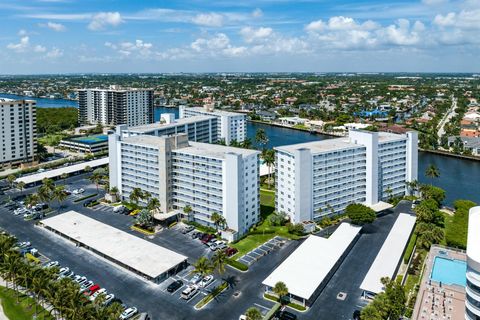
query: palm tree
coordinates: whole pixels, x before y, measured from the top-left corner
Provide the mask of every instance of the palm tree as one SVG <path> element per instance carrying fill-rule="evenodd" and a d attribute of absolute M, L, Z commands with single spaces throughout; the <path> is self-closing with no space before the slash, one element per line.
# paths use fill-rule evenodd
<path fill-rule="evenodd" d="M 115 186 L 113 187 L 111 187 L 109 191 L 110 194 L 117 196 L 119 191 L 119 189 Z"/>
<path fill-rule="evenodd" d="M 386 195 L 387 194 L 389 201 L 391 201 L 393 193 L 393 191 L 389 185 L 385 191 Z"/>
<path fill-rule="evenodd" d="M 428 168 L 426 170 L 425 175 L 430 178 L 436 178 L 440 177 L 440 173 L 438 168 L 433 164 L 430 164 Z"/>
<path fill-rule="evenodd" d="M 15 182 L 16 178 L 15 175 L 11 174 L 12 175 L 8 175 L 6 179 L 7 179 L 8 183 L 9 183 L 11 188 L 13 188 L 14 180 Z"/>
<path fill-rule="evenodd" d="M 288 289 L 285 283 L 281 281 L 278 281 L 273 288 L 273 292 L 278 295 L 281 304 L 285 303 L 283 298 L 288 295 Z"/>
<path fill-rule="evenodd" d="M 25 182 L 21 181 L 16 184 L 17 188 L 21 191 L 23 191 L 23 190 L 25 187 Z"/>
<path fill-rule="evenodd" d="M 129 197 L 130 201 L 133 202 L 137 205 L 138 205 L 139 200 L 143 197 L 143 193 L 141 189 L 139 188 L 134 188 L 130 194 Z"/>
<path fill-rule="evenodd" d="M 269 140 L 264 129 L 257 129 L 255 137 L 255 141 L 260 145 L 262 149 L 264 149 Z"/>
<path fill-rule="evenodd" d="M 49 192 L 53 192 L 54 188 L 55 188 L 55 184 L 53 180 L 48 178 L 44 178 L 42 181 L 42 186 L 44 186 Z"/>
<path fill-rule="evenodd" d="M 220 224 L 222 217 L 221 215 L 216 212 L 213 212 L 210 218 L 210 219 L 214 224 L 216 228 L 216 229 L 218 233 L 218 227 Z"/>
<path fill-rule="evenodd" d="M 419 185 L 417 180 L 413 180 L 411 181 L 407 181 L 406 184 L 409 194 L 414 195 L 418 189 Z"/>
<path fill-rule="evenodd" d="M 39 203 L 40 200 L 38 194 L 34 193 L 28 195 L 25 200 L 25 204 L 30 207 L 32 207 Z"/>
<path fill-rule="evenodd" d="M 211 259 L 211 264 L 213 267 L 213 268 L 217 270 L 219 274 L 223 274 L 225 271 L 225 266 L 228 258 L 224 250 L 217 250 Z"/>
<path fill-rule="evenodd" d="M 192 211 L 193 211 L 190 205 L 188 205 L 183 208 L 183 211 L 187 216 L 188 221 L 192 221 L 193 220 L 192 217 Z"/>
<path fill-rule="evenodd" d="M 247 149 L 251 149 L 252 147 L 252 142 L 250 138 L 246 138 L 243 142 L 241 142 L 240 146 L 243 148 Z"/>
<path fill-rule="evenodd" d="M 52 198 L 58 201 L 59 206 L 61 209 L 61 205 L 63 201 L 65 201 L 68 196 L 67 195 L 65 192 L 65 187 L 62 185 L 58 185 L 60 186 L 56 186 L 52 194 Z"/>
<path fill-rule="evenodd" d="M 147 209 L 151 211 L 157 211 L 159 209 L 160 205 L 160 201 L 158 200 L 159 199 L 154 197 L 149 200 L 147 205 Z"/>
<path fill-rule="evenodd" d="M 51 192 L 48 188 L 48 187 L 44 185 L 39 188 L 37 193 L 38 197 L 39 200 L 43 202 L 49 202 L 51 199 Z"/>
<path fill-rule="evenodd" d="M 260 311 L 255 307 L 251 307 L 246 311 L 245 315 L 247 320 L 261 320 L 263 317 Z"/>
<path fill-rule="evenodd" d="M 97 169 L 90 175 L 89 180 L 96 185 L 97 191 L 98 191 L 100 182 L 103 178 L 104 174 L 103 175 L 103 170 L 99 169 Z"/>
<path fill-rule="evenodd" d="M 91 172 L 92 170 L 93 169 L 89 166 L 86 166 L 84 169 L 85 172 Z"/>
<path fill-rule="evenodd" d="M 199 274 L 203 276 L 205 276 L 211 273 L 213 268 L 211 262 L 204 256 L 202 256 L 193 264 L 194 268 L 194 272 Z"/>
<path fill-rule="evenodd" d="M 267 149 L 269 150 L 264 150 L 262 153 L 264 164 L 267 165 L 268 169 L 268 180 L 267 178 L 269 189 L 271 186 L 271 168 L 275 163 L 275 151 L 272 149 Z"/>

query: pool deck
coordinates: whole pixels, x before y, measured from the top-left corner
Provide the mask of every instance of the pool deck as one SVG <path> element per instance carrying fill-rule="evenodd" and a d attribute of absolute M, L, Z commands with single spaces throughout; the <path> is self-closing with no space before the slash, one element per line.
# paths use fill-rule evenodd
<path fill-rule="evenodd" d="M 465 252 L 453 250 L 438 246 L 432 246 L 425 262 L 425 267 L 415 305 L 412 319 L 423 320 L 436 320 L 445 319 L 449 320 L 464 319 L 465 309 L 465 287 L 458 285 L 447 285 L 431 280 L 430 277 L 436 256 L 459 260 L 466 261 L 466 256 Z"/>

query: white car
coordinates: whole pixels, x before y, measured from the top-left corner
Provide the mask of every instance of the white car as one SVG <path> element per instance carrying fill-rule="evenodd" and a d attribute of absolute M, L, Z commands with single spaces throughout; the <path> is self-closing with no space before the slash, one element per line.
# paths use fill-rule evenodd
<path fill-rule="evenodd" d="M 195 285 L 188 285 L 181 294 L 181 298 L 185 300 L 188 300 L 192 298 L 198 291 L 198 287 Z"/>
<path fill-rule="evenodd" d="M 60 264 L 59 263 L 58 261 L 52 261 L 48 263 L 45 266 L 45 267 L 50 268 L 56 267 Z"/>
<path fill-rule="evenodd" d="M 63 275 L 69 272 L 71 270 L 67 267 L 62 267 L 61 269 L 60 267 L 59 274 L 59 275 Z"/>
<path fill-rule="evenodd" d="M 199 282 L 199 286 L 203 288 L 205 288 L 207 286 L 213 281 L 214 277 L 212 275 L 208 275 L 206 276 Z"/>
<path fill-rule="evenodd" d="M 123 320 L 129 319 L 137 313 L 137 308 L 135 307 L 129 307 L 131 308 L 127 308 L 120 316 L 120 319 Z"/>
<path fill-rule="evenodd" d="M 96 298 L 102 294 L 106 295 L 107 294 L 107 290 L 104 288 L 102 288 L 100 289 L 91 295 L 89 298 L 90 301 L 94 301 Z"/>
<path fill-rule="evenodd" d="M 103 305 L 107 305 L 111 302 L 112 302 L 115 297 L 114 294 L 110 293 L 109 295 L 108 293 L 105 297 L 105 301 L 104 299 Z"/>
<path fill-rule="evenodd" d="M 84 193 L 85 190 L 83 188 L 79 188 L 78 191 L 79 195 L 80 194 Z"/>
<path fill-rule="evenodd" d="M 217 241 L 216 242 L 217 246 L 216 247 L 217 250 L 222 250 L 227 248 L 227 246 L 225 242 L 219 240 Z"/>
<path fill-rule="evenodd" d="M 25 248 L 31 246 L 31 243 L 27 241 L 26 242 L 22 242 L 18 243 L 18 246 L 21 248 Z"/>
<path fill-rule="evenodd" d="M 202 276 L 201 275 L 197 273 L 197 274 L 194 275 L 190 281 L 191 283 L 196 284 L 202 280 Z"/>
<path fill-rule="evenodd" d="M 217 250 L 217 245 L 218 247 L 217 241 L 213 241 L 209 243 L 208 242 L 208 247 L 213 251 Z"/>
<path fill-rule="evenodd" d="M 82 293 L 86 291 L 92 286 L 94 285 L 94 282 L 92 281 L 88 281 L 82 284 L 80 290 L 78 290 Z"/>
<path fill-rule="evenodd" d="M 29 211 L 24 207 L 20 208 L 19 208 L 15 210 L 14 211 L 14 215 L 19 215 L 27 213 Z"/>

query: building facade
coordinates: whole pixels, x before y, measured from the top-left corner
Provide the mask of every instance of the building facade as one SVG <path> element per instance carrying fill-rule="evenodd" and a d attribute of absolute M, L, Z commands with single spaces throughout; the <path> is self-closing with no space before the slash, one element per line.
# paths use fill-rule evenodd
<path fill-rule="evenodd" d="M 250 226 L 258 222 L 260 209 L 259 196 L 259 152 L 250 150 L 205 143 L 189 142 L 187 133 L 159 137 L 147 135 L 124 137 L 117 133 L 113 133 L 109 135 L 110 177 L 110 187 L 116 186 L 123 198 L 127 199 L 134 188 L 139 188 L 150 193 L 154 197 L 159 199 L 161 212 L 165 213 L 174 212 L 181 214 L 186 206 L 191 207 L 192 211 L 189 218 L 204 225 L 213 226 L 211 216 L 215 212 L 223 216 L 229 229 L 233 230 L 239 235 L 246 233 Z"/>
<path fill-rule="evenodd" d="M 469 214 L 467 248 L 467 262 L 466 283 L 467 281 L 466 290 L 466 299 L 465 303 L 466 307 L 465 312 L 465 319 L 472 320 L 480 319 L 480 233 L 477 231 L 480 224 L 480 206 L 470 208 Z"/>
<path fill-rule="evenodd" d="M 230 145 L 233 141 L 242 142 L 246 139 L 247 133 L 247 124 L 246 115 L 238 113 L 219 110 L 215 110 L 212 106 L 207 105 L 204 107 L 193 107 L 179 106 L 179 114 L 180 118 L 186 118 L 200 115 L 217 117 L 218 121 L 217 128 L 219 139 L 223 139 L 227 145 Z"/>
<path fill-rule="evenodd" d="M 217 118 L 209 116 L 196 116 L 175 120 L 171 114 L 162 114 L 160 122 L 140 126 L 128 127 L 124 125 L 117 127 L 117 132 L 124 137 L 141 135 L 162 136 L 167 136 L 185 133 L 190 141 L 209 143 L 215 143 L 218 141 Z"/>
<path fill-rule="evenodd" d="M 15 165 L 32 162 L 34 161 L 37 151 L 36 115 L 36 102 L 32 100 L 15 100 L 0 98 L 0 125 L 1 129 L 0 134 L 1 149 L 0 156 L 0 167 Z"/>
<path fill-rule="evenodd" d="M 407 192 L 406 183 L 417 179 L 418 138 L 416 132 L 409 132 L 405 135 L 351 130 L 348 137 L 276 147 L 276 198 L 275 203 L 277 212 L 285 212 L 295 222 L 307 221 L 341 213 L 350 203 L 361 203 L 372 206 L 393 196 L 403 195 Z"/>
<path fill-rule="evenodd" d="M 128 126 L 134 126 L 148 124 L 154 122 L 154 102 L 152 89 L 120 89 L 113 87 L 109 89 L 84 89 L 78 90 L 79 106 L 79 123 L 83 125 L 88 124 L 115 125 L 125 124 Z"/>

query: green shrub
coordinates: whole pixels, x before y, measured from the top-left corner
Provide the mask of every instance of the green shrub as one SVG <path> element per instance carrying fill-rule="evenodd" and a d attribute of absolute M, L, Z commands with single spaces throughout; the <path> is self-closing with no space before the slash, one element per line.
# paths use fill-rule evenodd
<path fill-rule="evenodd" d="M 446 224 L 445 235 L 446 242 L 448 246 L 464 249 L 466 248 L 468 228 L 468 221 L 469 209 L 477 205 L 474 202 L 466 200 L 458 200 L 454 202 L 455 212 L 454 217 L 449 217 L 449 223 Z"/>
<path fill-rule="evenodd" d="M 183 222 L 187 224 L 193 226 L 200 231 L 205 233 L 216 234 L 217 232 L 217 230 L 215 228 L 207 226 L 205 226 L 199 223 L 192 221 L 185 221 Z"/>
<path fill-rule="evenodd" d="M 291 302 L 290 302 L 286 305 L 289 307 L 296 310 L 301 311 L 301 312 L 306 310 L 306 307 L 303 306 L 299 304 Z M 279 298 L 276 296 L 265 293 L 264 296 L 264 298 L 277 302 L 279 302 Z"/>
<path fill-rule="evenodd" d="M 353 224 L 360 225 L 371 223 L 376 219 L 376 214 L 374 210 L 364 205 L 360 204 L 351 204 L 346 207 L 345 212 L 347 215 L 351 220 Z"/>
<path fill-rule="evenodd" d="M 94 197 L 98 195 L 96 192 L 95 194 L 93 194 L 87 195 L 81 198 L 77 199 L 72 202 L 77 203 L 90 198 Z"/>
<path fill-rule="evenodd" d="M 195 307 L 198 309 L 202 308 L 204 306 L 209 302 L 212 300 L 224 290 L 228 287 L 228 283 L 227 282 L 223 282 L 223 283 L 216 287 L 206 296 L 200 301 L 197 303 Z"/>
<path fill-rule="evenodd" d="M 233 259 L 227 259 L 227 264 L 241 271 L 248 271 L 248 267 L 247 265 Z"/>
<path fill-rule="evenodd" d="M 295 235 L 303 235 L 304 233 L 304 228 L 302 224 L 300 223 L 296 224 L 290 223 L 288 223 L 286 224 L 288 232 Z"/>
<path fill-rule="evenodd" d="M 405 253 L 403 259 L 404 263 L 407 264 L 412 254 L 416 243 L 417 236 L 418 235 L 414 233 L 410 238 L 408 245 L 405 251 Z"/>

